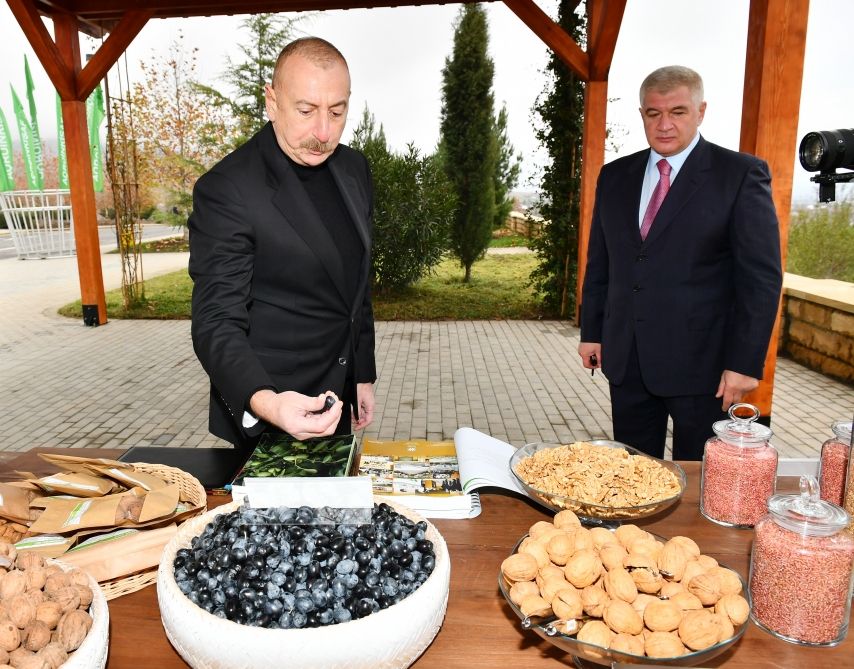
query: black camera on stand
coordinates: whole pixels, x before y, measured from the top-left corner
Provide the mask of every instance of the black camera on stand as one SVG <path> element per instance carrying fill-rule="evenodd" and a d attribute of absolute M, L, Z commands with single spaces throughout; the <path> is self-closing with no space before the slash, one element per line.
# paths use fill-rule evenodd
<path fill-rule="evenodd" d="M 830 202 L 835 200 L 835 187 L 837 183 L 846 183 L 854 180 L 854 172 L 836 173 L 837 168 L 854 170 L 854 129 L 838 129 L 829 131 L 816 131 L 807 133 L 801 141 L 799 148 L 800 163 L 805 170 L 820 173 L 810 178 L 811 181 L 819 184 L 819 202 Z"/>

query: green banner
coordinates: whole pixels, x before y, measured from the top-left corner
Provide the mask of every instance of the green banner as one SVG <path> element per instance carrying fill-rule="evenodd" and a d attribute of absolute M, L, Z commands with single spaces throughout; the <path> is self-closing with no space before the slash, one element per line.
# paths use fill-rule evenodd
<path fill-rule="evenodd" d="M 11 137 L 5 115 L 0 108 L 0 191 L 14 190 L 14 170 L 13 149 Z"/>
<path fill-rule="evenodd" d="M 101 193 L 104 188 L 104 170 L 101 152 L 100 127 L 105 117 L 102 89 L 100 83 L 86 101 L 87 115 L 87 122 L 89 130 L 90 152 L 92 167 L 94 190 Z"/>
<path fill-rule="evenodd" d="M 63 118 L 62 113 L 61 100 L 57 92 L 56 95 L 56 114 L 57 136 L 57 157 L 58 187 L 61 189 L 69 189 L 68 176 L 68 170 Z"/>
<path fill-rule="evenodd" d="M 28 187 L 31 190 L 43 190 L 43 182 L 37 166 L 34 147 L 34 141 L 31 127 L 27 119 L 21 103 L 13 87 L 12 88 L 13 107 L 17 123 Z"/>
<path fill-rule="evenodd" d="M 44 172 L 42 146 L 39 127 L 37 117 L 37 110 L 34 95 L 34 85 L 26 54 L 24 55 L 25 65 L 26 94 L 28 99 L 30 127 L 32 131 L 33 145 L 33 153 L 36 167 L 39 177 L 39 183 L 44 184 Z"/>

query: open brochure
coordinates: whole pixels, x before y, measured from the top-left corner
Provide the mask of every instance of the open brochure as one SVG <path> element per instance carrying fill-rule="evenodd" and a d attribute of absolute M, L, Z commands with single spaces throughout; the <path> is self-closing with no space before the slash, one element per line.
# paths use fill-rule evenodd
<path fill-rule="evenodd" d="M 392 441 L 364 440 L 359 467 L 359 475 L 371 476 L 374 493 L 391 496 L 395 501 L 406 505 L 428 518 L 474 518 L 481 512 L 478 488 L 490 486 L 500 487 L 524 495 L 524 491 L 516 482 L 509 470 L 509 459 L 515 450 L 513 446 L 470 428 L 461 428 L 454 434 L 454 441 L 433 442 L 422 440 Z"/>

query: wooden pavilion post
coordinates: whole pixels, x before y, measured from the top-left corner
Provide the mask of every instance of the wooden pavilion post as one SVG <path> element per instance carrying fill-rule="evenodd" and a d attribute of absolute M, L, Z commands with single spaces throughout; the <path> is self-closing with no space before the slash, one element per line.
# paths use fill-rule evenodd
<path fill-rule="evenodd" d="M 779 222 L 783 264 L 785 268 L 791 204 L 794 158 L 797 148 L 797 135 L 809 6 L 809 0 L 751 0 L 750 5 L 740 144 L 740 150 L 755 155 L 767 161 L 772 177 L 772 193 Z M 760 410 L 762 423 L 770 424 L 774 377 L 777 355 L 780 315 L 779 309 L 765 362 L 764 377 L 758 389 L 744 398 Z"/>
<path fill-rule="evenodd" d="M 53 15 L 55 41 L 51 37 L 36 9 L 34 0 L 7 0 L 9 6 L 61 98 L 78 269 L 84 324 L 93 326 L 107 323 L 107 318 L 97 223 L 97 215 L 90 155 L 90 145 L 85 106 L 86 99 L 146 23 L 151 14 L 150 10 L 126 10 L 108 37 L 85 68 L 81 68 L 78 20 L 73 14 L 62 11 Z"/>

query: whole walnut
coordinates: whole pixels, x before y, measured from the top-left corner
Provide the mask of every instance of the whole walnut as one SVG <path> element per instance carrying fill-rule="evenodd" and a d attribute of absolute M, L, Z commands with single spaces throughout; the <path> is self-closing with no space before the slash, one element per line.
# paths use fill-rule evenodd
<path fill-rule="evenodd" d="M 693 650 L 701 650 L 717 643 L 720 639 L 720 627 L 713 612 L 706 610 L 693 610 L 685 612 L 678 628 L 679 636 L 685 646 Z"/>
<path fill-rule="evenodd" d="M 633 540 L 638 537 L 645 536 L 646 532 L 636 525 L 632 524 L 624 524 L 616 528 L 614 534 L 618 542 L 626 548 L 630 545 Z"/>
<path fill-rule="evenodd" d="M 698 610 L 703 608 L 702 603 L 697 596 L 685 590 L 686 591 L 679 592 L 672 596 L 671 596 L 669 600 L 678 606 L 684 611 L 691 610 Z"/>
<path fill-rule="evenodd" d="M 619 599 L 625 602 L 632 603 L 639 593 L 632 577 L 626 569 L 620 567 L 611 570 L 606 573 L 604 580 L 604 586 L 607 593 L 614 599 Z"/>
<path fill-rule="evenodd" d="M 709 573 L 714 574 L 720 580 L 720 590 L 722 595 L 738 595 L 742 590 L 742 581 L 738 574 L 732 570 L 721 566 L 717 566 L 709 570 Z"/>
<path fill-rule="evenodd" d="M 603 614 L 603 619 L 610 629 L 617 633 L 625 633 L 635 635 L 641 633 L 644 625 L 643 620 L 629 603 L 620 599 L 613 599 L 604 607 Z"/>
<path fill-rule="evenodd" d="M 630 575 L 633 580 L 638 591 L 648 593 L 654 593 L 659 591 L 664 582 L 657 567 L 657 561 L 650 556 L 643 554 L 631 553 L 624 558 L 623 565 Z"/>
<path fill-rule="evenodd" d="M 549 533 L 556 527 L 553 523 L 540 520 L 531 525 L 528 531 L 528 534 L 533 540 L 544 534 Z"/>
<path fill-rule="evenodd" d="M 557 617 L 563 620 L 567 620 L 579 618 L 584 614 L 583 605 L 580 593 L 574 588 L 566 588 L 557 592 L 551 600 L 551 604 L 552 610 Z"/>
<path fill-rule="evenodd" d="M 524 616 L 549 616 L 552 612 L 550 603 L 538 595 L 530 595 L 521 601 L 519 608 Z"/>
<path fill-rule="evenodd" d="M 630 544 L 626 547 L 630 554 L 635 553 L 639 553 L 654 557 L 658 556 L 664 547 L 650 533 L 645 533 L 633 539 Z"/>
<path fill-rule="evenodd" d="M 706 572 L 693 577 L 687 584 L 687 590 L 698 597 L 698 598 L 704 606 L 712 606 L 720 599 L 721 593 L 721 585 L 719 577 L 715 573 Z"/>
<path fill-rule="evenodd" d="M 4 540 L 0 542 L 0 556 L 4 556 L 14 561 L 17 556 L 17 550 L 14 543 Z"/>
<path fill-rule="evenodd" d="M 67 661 L 68 657 L 67 653 L 58 642 L 50 642 L 45 647 L 38 651 L 37 655 L 45 660 L 51 669 L 57 669 Z"/>
<path fill-rule="evenodd" d="M 509 596 L 512 602 L 518 606 L 525 597 L 539 594 L 539 589 L 533 581 L 519 581 L 512 585 L 509 591 Z"/>
<path fill-rule="evenodd" d="M 9 652 L 1 647 L 0 650 L 0 666 L 9 664 Z"/>
<path fill-rule="evenodd" d="M 44 601 L 36 607 L 35 619 L 44 622 L 51 630 L 55 628 L 63 612 L 61 606 L 58 602 L 50 601 Z"/>
<path fill-rule="evenodd" d="M 26 628 L 31 622 L 35 620 L 36 607 L 30 600 L 26 594 L 21 594 L 9 601 L 7 608 L 11 622 L 15 624 L 20 629 Z"/>
<path fill-rule="evenodd" d="M 671 601 L 665 600 L 658 600 L 647 605 L 644 611 L 643 620 L 646 626 L 652 631 L 670 632 L 678 628 L 683 616 L 683 610 Z"/>
<path fill-rule="evenodd" d="M 707 555 L 701 554 L 695 558 L 700 565 L 707 571 L 711 569 L 715 568 L 719 566 L 717 560 L 712 557 Z"/>
<path fill-rule="evenodd" d="M 61 571 L 50 573 L 51 565 L 46 568 L 48 573 L 45 584 L 43 589 L 46 595 L 50 596 L 53 593 L 63 588 L 69 587 L 72 583 L 71 576 Z"/>
<path fill-rule="evenodd" d="M 88 585 L 81 585 L 74 583 L 71 587 L 77 591 L 80 600 L 79 607 L 85 609 L 89 607 L 93 599 L 93 595 L 91 587 Z"/>
<path fill-rule="evenodd" d="M 562 532 L 551 537 L 546 547 L 550 559 L 555 565 L 564 566 L 574 552 L 574 539 L 564 532 Z"/>
<path fill-rule="evenodd" d="M 42 590 L 34 588 L 30 588 L 25 592 L 23 596 L 27 597 L 30 602 L 36 607 L 40 604 L 46 599 Z"/>
<path fill-rule="evenodd" d="M 36 654 L 26 651 L 27 655 L 22 654 L 16 658 L 12 658 L 15 669 L 50 669 L 44 658 L 40 657 Z M 23 651 L 26 649 L 18 649 Z"/>
<path fill-rule="evenodd" d="M 659 569 L 675 581 L 681 581 L 688 561 L 688 555 L 680 544 L 667 541 L 657 559 L 657 565 Z"/>
<path fill-rule="evenodd" d="M 624 566 L 623 561 L 628 554 L 626 550 L 621 544 L 612 542 L 603 546 L 599 550 L 599 556 L 605 568 L 609 570 L 618 567 Z"/>
<path fill-rule="evenodd" d="M 20 646 L 21 640 L 21 632 L 14 623 L 9 620 L 0 621 L 0 648 L 10 653 Z"/>
<path fill-rule="evenodd" d="M 38 651 L 50 642 L 51 634 L 50 628 L 43 622 L 34 619 L 27 627 L 24 632 L 26 638 L 23 644 L 25 648 L 31 651 Z"/>
<path fill-rule="evenodd" d="M 536 576 L 538 571 L 538 565 L 535 557 L 528 553 L 517 553 L 510 556 L 503 561 L 501 567 L 501 572 L 508 581 L 512 582 L 533 580 Z"/>
<path fill-rule="evenodd" d="M 740 595 L 736 594 L 726 594 L 721 597 L 715 605 L 715 612 L 726 615 L 734 625 L 741 625 L 746 621 L 750 613 L 750 607 L 746 599 Z"/>
<path fill-rule="evenodd" d="M 682 547 L 689 559 L 696 559 L 701 553 L 700 548 L 694 540 L 686 536 L 677 535 L 669 539 L 666 543 L 669 544 L 677 544 Z"/>
<path fill-rule="evenodd" d="M 15 563 L 17 569 L 24 571 L 35 568 L 40 569 L 44 567 L 45 561 L 43 557 L 37 553 L 30 551 L 24 551 L 18 553 Z"/>
<path fill-rule="evenodd" d="M 8 601 L 25 592 L 27 588 L 27 577 L 25 573 L 17 570 L 13 570 L 3 576 L 2 580 L 0 580 L 0 600 Z"/>
<path fill-rule="evenodd" d="M 79 609 L 74 609 L 63 614 L 56 628 L 58 643 L 68 652 L 76 650 L 82 643 L 89 631 L 92 625 L 92 618 L 88 613 Z"/>
<path fill-rule="evenodd" d="M 577 528 L 581 526 L 581 522 L 575 513 L 568 509 L 564 509 L 556 514 L 553 519 L 554 526 L 560 529 L 564 529 Z"/>
<path fill-rule="evenodd" d="M 610 647 L 612 650 L 641 656 L 644 655 L 644 640 L 642 635 L 634 635 L 623 633 L 619 633 L 611 640 Z"/>
<path fill-rule="evenodd" d="M 603 527 L 594 527 L 590 529 L 590 536 L 593 542 L 594 548 L 599 549 L 608 544 L 616 541 L 614 533 Z"/>
<path fill-rule="evenodd" d="M 582 588 L 592 584 L 598 579 L 601 574 L 603 569 L 603 565 L 596 552 L 592 549 L 583 549 L 575 552 L 567 562 L 564 568 L 564 573 L 566 580 L 576 587 Z"/>
<path fill-rule="evenodd" d="M 45 585 L 47 574 L 43 567 L 32 567 L 25 572 L 27 580 L 27 589 L 36 589 L 41 590 Z"/>
<path fill-rule="evenodd" d="M 520 548 L 519 554 L 527 554 L 532 556 L 535 558 L 537 565 L 537 570 L 549 564 L 550 560 L 549 555 L 546 549 L 542 544 L 535 541 L 526 545 L 524 548 Z"/>
<path fill-rule="evenodd" d="M 87 573 L 80 569 L 73 569 L 67 573 L 70 577 L 72 585 L 80 585 L 84 586 L 89 587 L 90 583 L 90 579 Z"/>
<path fill-rule="evenodd" d="M 579 631 L 576 637 L 578 640 L 600 646 L 608 649 L 614 634 L 608 626 L 602 621 L 598 620 L 590 620 L 585 623 Z"/>
<path fill-rule="evenodd" d="M 76 609 L 80 607 L 80 595 L 75 587 L 69 585 L 53 592 L 49 594 L 49 599 L 60 604 L 64 613 Z"/>
<path fill-rule="evenodd" d="M 644 647 L 646 655 L 653 658 L 664 658 L 681 656 L 688 652 L 677 634 L 670 632 L 655 631 L 650 633 L 646 636 Z"/>
<path fill-rule="evenodd" d="M 589 529 L 582 526 L 583 527 L 576 528 L 572 534 L 572 536 L 574 543 L 574 551 L 589 550 L 593 550 L 594 548 L 593 538 Z"/>
<path fill-rule="evenodd" d="M 581 598 L 584 612 L 589 616 L 598 617 L 602 617 L 605 605 L 611 600 L 608 594 L 601 588 L 594 586 L 587 586 L 581 592 Z"/>

